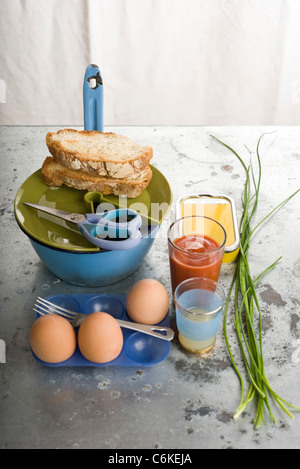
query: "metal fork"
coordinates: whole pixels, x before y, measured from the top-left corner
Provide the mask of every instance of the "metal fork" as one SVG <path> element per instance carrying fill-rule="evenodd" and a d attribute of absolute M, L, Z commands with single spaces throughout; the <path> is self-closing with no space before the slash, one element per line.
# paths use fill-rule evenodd
<path fill-rule="evenodd" d="M 73 327 L 78 327 L 83 321 L 87 316 L 88 314 L 78 313 L 56 305 L 40 297 L 37 298 L 37 303 L 33 309 L 36 312 L 40 315 L 51 314 L 56 314 L 61 316 L 67 319 L 71 323 Z M 120 327 L 126 328 L 137 331 L 169 341 L 173 339 L 174 335 L 174 331 L 170 328 L 162 326 L 150 325 L 143 324 L 127 321 L 116 319 Z"/>

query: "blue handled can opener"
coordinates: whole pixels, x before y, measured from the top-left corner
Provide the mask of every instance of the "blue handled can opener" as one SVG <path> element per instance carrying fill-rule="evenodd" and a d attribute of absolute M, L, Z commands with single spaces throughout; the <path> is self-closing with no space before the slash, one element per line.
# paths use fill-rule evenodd
<path fill-rule="evenodd" d="M 84 78 L 83 92 L 84 114 L 84 130 L 90 130 L 99 131 L 103 132 L 103 85 L 102 78 L 99 67 L 94 64 L 92 64 L 87 67 Z"/>
<path fill-rule="evenodd" d="M 24 204 L 44 212 L 76 224 L 81 233 L 93 244 L 98 247 L 107 250 L 121 250 L 133 248 L 139 244 L 141 240 L 141 234 L 140 230 L 142 223 L 142 219 L 138 212 L 130 209 L 119 209 L 98 213 L 82 214 L 72 213 L 57 209 L 37 204 L 23 202 Z"/>

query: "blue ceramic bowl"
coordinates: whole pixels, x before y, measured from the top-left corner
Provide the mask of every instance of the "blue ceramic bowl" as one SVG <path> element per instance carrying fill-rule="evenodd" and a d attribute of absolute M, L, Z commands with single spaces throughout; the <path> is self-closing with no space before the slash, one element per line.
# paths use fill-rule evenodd
<path fill-rule="evenodd" d="M 151 167 L 153 174 L 152 178 L 148 186 L 138 198 L 127 200 L 128 208 L 134 208 L 143 205 L 147 210 L 149 217 L 146 224 L 141 228 L 142 238 L 138 246 L 124 251 L 110 251 L 100 250 L 83 237 L 78 229 L 64 221 L 60 221 L 27 206 L 22 202 L 30 202 L 77 213 L 93 213 L 104 203 L 115 208 L 121 207 L 119 198 L 115 196 L 104 196 L 97 192 L 87 192 L 74 189 L 63 185 L 58 188 L 52 188 L 43 183 L 40 170 L 36 171 L 23 183 L 16 195 L 14 204 L 16 221 L 21 229 L 26 235 L 38 256 L 48 269 L 57 277 L 70 283 L 83 286 L 101 286 L 115 283 L 129 276 L 138 269 L 151 248 L 161 224 L 168 214 L 172 203 L 172 192 L 166 179 L 155 167 Z M 157 217 L 153 217 L 152 208 L 157 206 L 164 209 L 158 211 Z"/>
<path fill-rule="evenodd" d="M 156 226 L 148 235 L 143 236 L 139 245 L 132 249 L 111 251 L 87 252 L 73 251 L 57 249 L 42 243 L 32 238 L 27 235 L 33 248 L 41 260 L 52 273 L 59 278 L 70 283 L 82 286 L 103 286 L 115 283 L 127 277 L 136 271 L 140 266 L 153 245 L 159 226 Z"/>

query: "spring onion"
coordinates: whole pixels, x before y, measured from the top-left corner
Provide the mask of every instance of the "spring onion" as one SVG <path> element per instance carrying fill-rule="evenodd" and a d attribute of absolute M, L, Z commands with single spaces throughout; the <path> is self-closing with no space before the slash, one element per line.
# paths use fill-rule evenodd
<path fill-rule="evenodd" d="M 256 286 L 261 278 L 274 268 L 281 258 L 277 259 L 260 274 L 256 279 L 252 279 L 248 257 L 251 238 L 260 226 L 273 214 L 278 210 L 300 191 L 300 188 L 276 206 L 271 212 L 252 228 L 251 227 L 258 203 L 262 172 L 261 160 L 259 150 L 263 134 L 258 140 L 256 148 L 256 159 L 259 173 L 255 175 L 252 160 L 248 167 L 239 154 L 228 145 L 212 135 L 214 139 L 230 150 L 238 159 L 242 165 L 245 172 L 246 178 L 242 195 L 242 213 L 240 225 L 240 249 L 235 269 L 226 300 L 223 321 L 223 331 L 226 344 L 232 364 L 240 382 L 241 390 L 241 399 L 233 418 L 238 418 L 246 409 L 250 402 L 256 399 L 256 414 L 254 418 L 254 425 L 257 429 L 265 419 L 265 408 L 269 411 L 270 419 L 276 424 L 275 416 L 272 412 L 270 398 L 279 405 L 290 418 L 294 418 L 288 407 L 300 410 L 300 408 L 289 403 L 277 394 L 272 388 L 268 380 L 264 364 L 263 351 L 262 315 L 256 291 Z M 228 312 L 230 301 L 234 295 L 234 313 L 233 322 L 239 346 L 249 383 L 249 388 L 246 395 L 244 379 L 235 361 L 229 341 L 227 332 Z"/>

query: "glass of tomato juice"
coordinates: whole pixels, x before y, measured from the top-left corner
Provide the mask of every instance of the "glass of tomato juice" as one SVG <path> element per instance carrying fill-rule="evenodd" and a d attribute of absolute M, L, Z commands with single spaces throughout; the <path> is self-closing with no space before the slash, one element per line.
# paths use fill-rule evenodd
<path fill-rule="evenodd" d="M 195 215 L 181 218 L 172 223 L 168 230 L 168 242 L 172 292 L 174 293 L 177 286 L 186 279 L 198 277 L 211 279 L 217 282 L 219 277 L 224 251 L 226 240 L 226 232 L 224 228 L 220 223 L 213 219 L 208 217 Z"/>

